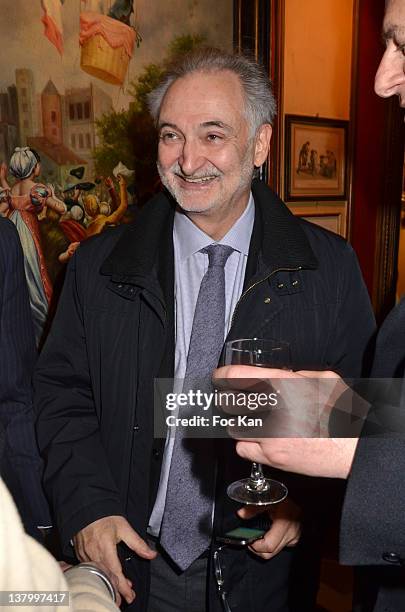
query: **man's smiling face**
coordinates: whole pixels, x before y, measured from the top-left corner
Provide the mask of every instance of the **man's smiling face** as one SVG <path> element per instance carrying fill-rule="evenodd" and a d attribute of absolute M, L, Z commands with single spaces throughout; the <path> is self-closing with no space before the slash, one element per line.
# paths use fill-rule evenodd
<path fill-rule="evenodd" d="M 398 95 L 400 99 L 400 105 L 405 108 L 405 0 L 388 0 L 383 25 L 383 37 L 386 43 L 386 49 L 378 69 L 375 79 L 375 90 L 378 95 L 382 97 L 389 97 L 393 95 Z"/>
<path fill-rule="evenodd" d="M 240 215 L 247 203 L 255 163 L 261 164 L 263 160 L 256 155 L 255 137 L 252 136 L 245 112 L 245 102 L 244 93 L 238 77 L 230 71 L 214 72 L 195 72 L 174 82 L 164 97 L 159 117 L 159 136 L 158 169 L 163 183 L 183 210 L 194 215 L 210 215 L 213 219 L 217 215 L 222 219 L 238 210 Z"/>

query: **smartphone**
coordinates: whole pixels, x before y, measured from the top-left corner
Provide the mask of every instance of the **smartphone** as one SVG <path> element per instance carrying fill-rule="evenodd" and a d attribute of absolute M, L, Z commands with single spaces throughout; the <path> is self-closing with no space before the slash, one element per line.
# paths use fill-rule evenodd
<path fill-rule="evenodd" d="M 216 537 L 217 541 L 227 544 L 234 545 L 238 545 L 242 546 L 251 544 L 258 539 L 262 538 L 266 532 L 265 530 L 246 527 L 239 527 L 227 532 L 222 536 Z"/>

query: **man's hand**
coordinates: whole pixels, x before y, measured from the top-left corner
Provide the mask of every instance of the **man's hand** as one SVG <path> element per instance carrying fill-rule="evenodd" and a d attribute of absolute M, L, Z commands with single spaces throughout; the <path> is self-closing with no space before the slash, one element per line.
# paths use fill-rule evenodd
<path fill-rule="evenodd" d="M 156 557 L 156 552 L 152 551 L 145 542 L 132 528 L 126 519 L 121 516 L 110 516 L 95 521 L 84 528 L 73 537 L 76 554 L 80 561 L 94 562 L 102 564 L 111 577 L 121 595 L 130 603 L 134 600 L 135 594 L 132 583 L 124 576 L 117 552 L 117 544 L 122 541 L 140 557 L 151 560 Z"/>
<path fill-rule="evenodd" d="M 222 392 L 231 393 L 231 397 L 222 408 L 226 412 L 233 414 L 243 414 L 252 417 L 262 417 L 262 425 L 259 431 L 245 430 L 245 435 L 233 429 L 229 430 L 230 436 L 238 438 L 263 437 L 327 437 L 330 414 L 340 396 L 348 391 L 348 387 L 336 373 L 331 371 L 293 371 L 271 368 L 258 368 L 254 366 L 237 366 L 231 365 L 214 370 L 213 383 Z M 261 403 L 259 407 L 251 408 L 251 400 L 258 396 L 276 398 L 275 402 Z M 246 400 L 242 403 L 239 396 L 246 394 Z"/>
<path fill-rule="evenodd" d="M 231 366 L 216 369 L 213 377 L 214 385 L 225 391 L 231 390 L 235 393 L 242 390 L 249 392 L 256 389 L 279 390 L 279 406 L 274 411 L 267 409 L 269 415 L 261 429 L 255 431 L 251 438 L 249 431 L 228 427 L 229 434 L 239 441 L 236 450 L 241 457 L 255 462 L 262 463 L 287 471 L 316 476 L 347 478 L 350 470 L 358 440 L 358 428 L 363 424 L 368 405 L 359 399 L 336 373 L 329 371 L 318 372 L 312 371 L 292 371 L 250 366 Z M 328 438 L 328 423 L 331 412 L 340 398 L 339 411 L 351 421 L 351 415 L 359 417 L 353 421 L 353 438 Z M 226 412 L 232 412 L 234 408 L 223 407 Z"/>
<path fill-rule="evenodd" d="M 300 512 L 297 506 L 290 500 L 288 499 L 278 504 L 275 504 L 270 510 L 266 510 L 270 515 L 273 521 L 271 528 L 266 533 L 263 537 L 257 540 L 249 546 L 249 549 L 258 556 L 266 560 L 275 556 L 287 546 L 293 546 L 298 543 L 301 533 L 301 528 L 299 518 Z M 258 514 L 263 513 L 263 506 L 248 506 L 238 511 L 239 516 L 244 519 L 250 519 Z"/>

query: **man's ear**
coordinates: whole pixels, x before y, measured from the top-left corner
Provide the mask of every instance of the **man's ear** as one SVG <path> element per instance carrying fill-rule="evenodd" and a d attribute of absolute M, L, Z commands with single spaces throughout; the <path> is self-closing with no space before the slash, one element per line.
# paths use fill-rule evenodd
<path fill-rule="evenodd" d="M 254 160 L 254 165 L 259 168 L 265 161 L 267 157 L 269 152 L 270 144 L 272 133 L 272 126 L 269 124 L 263 124 L 259 129 L 256 135 L 255 145 Z"/>

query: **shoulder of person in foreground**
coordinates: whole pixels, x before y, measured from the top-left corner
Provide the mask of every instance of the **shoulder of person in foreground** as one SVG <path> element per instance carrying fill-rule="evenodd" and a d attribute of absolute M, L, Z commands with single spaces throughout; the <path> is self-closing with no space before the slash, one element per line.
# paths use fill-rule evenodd
<path fill-rule="evenodd" d="M 404 475 L 405 467 L 405 448 L 403 435 L 392 434 L 379 437 L 367 436 L 360 438 L 348 482 L 347 491 L 343 508 L 340 535 L 340 562 L 349 565 L 367 565 L 398 566 L 405 564 L 405 521 L 404 517 L 405 495 Z"/>
<path fill-rule="evenodd" d="M 21 408 L 31 405 L 31 377 L 36 358 L 35 338 L 27 284 L 24 269 L 24 256 L 18 233 L 13 223 L 6 218 L 0 217 L 0 317 L 1 323 L 0 346 L 0 401 L 9 406 L 13 403 L 15 407 L 15 417 L 21 413 Z"/>
<path fill-rule="evenodd" d="M 106 585 L 95 575 L 77 566 L 64 575 L 58 563 L 45 548 L 24 532 L 21 520 L 11 496 L 0 478 L 0 564 L 2 568 L 0 575 L 0 591 L 34 591 L 41 593 L 48 591 L 59 593 L 59 601 L 63 591 L 70 591 L 71 607 L 51 605 L 46 610 L 62 612 L 67 609 L 78 610 L 90 610 L 94 612 L 111 612 L 119 609 L 113 602 Z"/>
<path fill-rule="evenodd" d="M 0 232 L 2 235 L 14 235 L 18 237 L 18 234 L 14 224 L 10 220 L 5 217 L 0 216 Z"/>
<path fill-rule="evenodd" d="M 10 220 L 0 216 L 0 263 L 5 264 L 10 261 L 10 255 L 14 258 L 16 253 L 18 254 L 21 250 L 21 245 L 19 239 L 18 233 L 14 224 Z"/>

